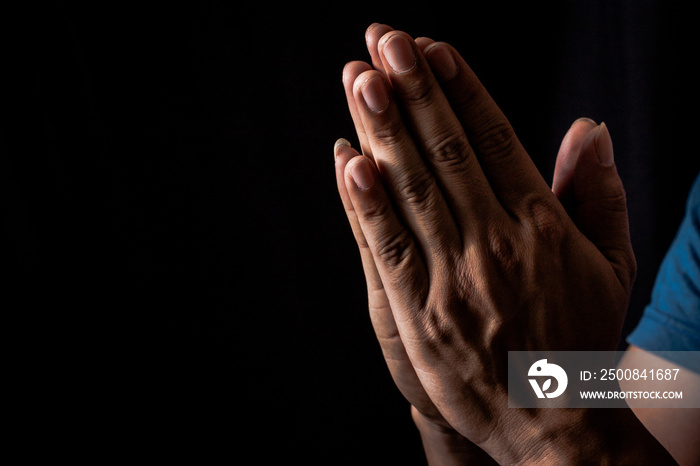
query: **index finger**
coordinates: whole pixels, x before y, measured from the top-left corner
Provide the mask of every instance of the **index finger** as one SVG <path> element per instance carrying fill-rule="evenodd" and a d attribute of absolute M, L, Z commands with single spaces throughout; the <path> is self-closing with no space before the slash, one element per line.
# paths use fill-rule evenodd
<path fill-rule="evenodd" d="M 373 160 L 374 160 L 365 130 L 356 105 L 353 95 L 353 85 L 357 77 L 362 73 L 369 70 L 373 67 L 379 71 L 383 71 L 380 58 L 377 53 L 376 41 L 386 32 L 393 29 L 385 24 L 374 23 L 366 29 L 365 38 L 370 54 L 373 66 L 361 61 L 353 61 L 346 64 L 343 70 L 343 82 L 347 103 L 360 144 L 360 149 L 363 154 Z"/>

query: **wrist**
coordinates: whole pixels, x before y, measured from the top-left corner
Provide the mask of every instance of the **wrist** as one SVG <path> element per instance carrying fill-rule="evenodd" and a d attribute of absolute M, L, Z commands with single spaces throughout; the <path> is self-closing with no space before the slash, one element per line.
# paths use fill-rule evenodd
<path fill-rule="evenodd" d="M 414 422 L 419 432 L 428 464 L 433 465 L 445 466 L 471 464 L 495 464 L 489 455 L 446 423 L 433 421 L 421 414 L 415 407 L 411 406 L 411 414 Z"/>
<path fill-rule="evenodd" d="M 436 422 L 423 415 L 420 411 L 413 406 L 411 406 L 411 414 L 413 421 L 417 428 L 422 438 L 435 441 L 439 440 L 443 442 L 455 442 L 460 443 L 466 439 L 454 429 L 445 422 Z"/>
<path fill-rule="evenodd" d="M 545 413 L 538 413 L 534 419 L 537 427 L 530 429 L 534 434 L 522 443 L 525 448 L 520 450 L 519 464 L 576 464 L 657 465 L 676 464 L 672 457 L 638 420 L 630 409 L 544 409 Z"/>

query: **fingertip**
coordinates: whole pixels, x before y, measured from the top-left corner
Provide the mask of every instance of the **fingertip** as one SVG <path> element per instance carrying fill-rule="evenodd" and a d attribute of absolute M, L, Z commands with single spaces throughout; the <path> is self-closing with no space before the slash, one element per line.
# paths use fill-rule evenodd
<path fill-rule="evenodd" d="M 374 22 L 366 29 L 365 34 L 365 38 L 367 42 L 372 41 L 384 34 L 387 31 L 392 30 L 392 28 L 384 23 Z"/>
<path fill-rule="evenodd" d="M 597 154 L 600 163 L 605 166 L 611 166 L 615 164 L 612 140 L 609 131 L 604 121 L 599 126 L 594 139 Z"/>
<path fill-rule="evenodd" d="M 351 147 L 349 141 L 343 138 L 339 138 L 334 145 L 335 167 L 335 171 L 337 187 L 346 210 L 352 210 L 350 198 L 348 197 L 351 183 L 347 181 L 348 173 L 347 166 L 348 162 L 359 155 L 358 151 Z"/>
<path fill-rule="evenodd" d="M 418 47 L 421 52 L 424 52 L 426 48 L 427 47 L 432 44 L 436 42 L 435 41 L 427 37 L 417 37 L 414 41 Z"/>
<path fill-rule="evenodd" d="M 342 146 L 351 147 L 351 145 L 349 141 L 344 138 L 338 138 L 334 144 L 334 154 L 338 155 L 337 154 L 338 148 Z"/>
<path fill-rule="evenodd" d="M 352 92 L 355 97 L 361 95 L 361 89 L 364 84 L 374 77 L 383 77 L 383 75 L 378 71 L 370 67 L 370 68 L 362 71 L 355 75 L 351 86 Z"/>
<path fill-rule="evenodd" d="M 591 157 L 589 154 L 596 151 L 593 147 L 594 139 L 598 126 L 594 120 L 586 117 L 582 117 L 573 122 L 562 140 L 556 159 L 552 186 L 552 190 L 564 203 L 564 199 L 571 188 L 571 181 L 577 166 L 583 158 L 584 161 Z"/>
<path fill-rule="evenodd" d="M 379 37 L 377 42 L 379 47 L 384 46 L 391 38 L 396 36 L 400 36 L 404 37 L 411 42 L 414 42 L 413 38 L 409 34 L 404 31 L 400 30 L 396 30 L 389 28 L 388 30 L 384 31 L 382 35 Z"/>
<path fill-rule="evenodd" d="M 379 42 L 382 37 L 389 32 L 393 31 L 393 28 L 385 24 L 378 23 L 374 23 L 366 30 L 365 37 L 366 45 L 371 57 L 372 62 L 375 68 L 379 70 L 383 70 L 378 48 L 379 48 Z"/>
<path fill-rule="evenodd" d="M 350 142 L 343 138 L 339 138 L 334 145 L 334 157 L 337 162 L 347 161 L 351 158 L 359 155 L 359 152 L 352 147 Z"/>
<path fill-rule="evenodd" d="M 375 28 L 381 24 L 377 22 L 373 22 L 375 23 L 371 23 L 367 28 L 365 32 L 365 38 L 369 38 L 370 36 L 371 31 Z"/>
<path fill-rule="evenodd" d="M 442 42 L 431 43 L 425 48 L 424 55 L 429 65 L 440 81 L 445 82 L 452 80 L 457 76 L 459 70 L 456 61 L 452 52 L 447 44 Z"/>
<path fill-rule="evenodd" d="M 587 117 L 580 117 L 574 121 L 564 136 L 562 143 L 562 147 L 567 146 L 574 146 L 578 152 L 588 147 L 592 142 L 599 127 L 599 125 L 593 120 Z"/>
<path fill-rule="evenodd" d="M 591 127 L 598 126 L 598 124 L 592 119 L 588 117 L 583 116 L 578 118 L 572 123 L 572 127 L 576 125 L 583 124 L 584 124 Z"/>
<path fill-rule="evenodd" d="M 371 161 L 362 155 L 358 155 L 350 160 L 347 164 L 345 169 L 346 179 L 350 181 L 353 188 L 363 192 L 369 191 L 375 184 L 376 178 L 375 170 Z"/>
<path fill-rule="evenodd" d="M 343 68 L 342 76 L 342 80 L 345 85 L 350 85 L 350 87 L 359 74 L 360 75 L 362 72 L 373 69 L 368 63 L 361 61 L 352 61 L 347 63 Z"/>
<path fill-rule="evenodd" d="M 599 125 L 591 126 L 583 123 L 579 123 L 571 128 L 565 137 L 565 141 L 569 143 L 569 145 L 576 148 L 577 156 L 574 158 L 576 166 L 580 163 L 579 158 L 582 162 L 587 163 L 594 158 L 596 153 L 595 140 L 599 129 Z"/>
<path fill-rule="evenodd" d="M 391 94 L 383 74 L 375 70 L 367 70 L 357 76 L 353 85 L 353 95 L 359 107 L 363 107 L 368 111 L 374 114 L 381 114 L 389 107 L 391 100 Z"/>

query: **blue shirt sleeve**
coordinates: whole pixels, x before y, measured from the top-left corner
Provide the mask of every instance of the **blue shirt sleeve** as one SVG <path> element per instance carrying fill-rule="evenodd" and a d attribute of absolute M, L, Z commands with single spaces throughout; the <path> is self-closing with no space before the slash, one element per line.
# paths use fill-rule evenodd
<path fill-rule="evenodd" d="M 700 351 L 700 175 L 695 180 L 688 199 L 684 218 L 659 270 L 652 292 L 651 301 L 646 308 L 636 328 L 627 338 L 627 342 L 647 351 Z M 700 361 L 678 361 L 673 361 L 695 370 L 699 371 Z M 669 352 L 669 359 L 674 356 Z"/>

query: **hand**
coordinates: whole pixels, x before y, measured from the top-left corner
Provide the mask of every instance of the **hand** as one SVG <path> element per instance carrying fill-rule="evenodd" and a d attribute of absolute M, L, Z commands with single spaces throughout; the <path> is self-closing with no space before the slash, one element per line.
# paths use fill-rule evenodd
<path fill-rule="evenodd" d="M 561 193 L 574 192 L 576 199 L 586 200 L 575 208 L 576 225 L 536 170 L 507 121 L 460 56 L 448 44 L 430 43 L 422 49 L 404 32 L 387 32 L 370 52 L 381 71 L 356 62 L 345 67 L 344 81 L 353 84 L 348 99 L 365 157 L 342 146 L 338 152 L 339 188 L 362 254 L 375 328 L 394 378 L 410 374 L 411 383 L 396 382 L 419 412 L 436 424 L 444 423 L 474 442 L 498 460 L 514 462 L 556 454 L 555 432 L 574 432 L 583 422 L 579 410 L 572 428 L 571 419 L 556 418 L 550 413 L 529 413 L 507 408 L 505 359 L 508 350 L 614 349 L 618 341 L 635 268 L 627 227 L 624 193 L 612 159 L 612 147 L 605 125 L 589 135 L 575 161 L 563 159 L 558 176 Z M 595 190 L 576 181 L 593 181 Z M 577 169 L 567 173 L 569 163 Z"/>
<path fill-rule="evenodd" d="M 370 314 L 373 325 L 391 374 L 400 391 L 412 405 L 411 413 L 423 439 L 423 444 L 430 464 L 483 464 L 498 464 L 481 449 L 449 426 L 425 392 L 409 361 L 404 347 L 398 335 L 389 304 L 371 255 L 362 234 L 344 184 L 344 172 L 347 162 L 358 153 L 350 148 L 348 141 L 340 139 L 335 147 L 338 188 L 349 219 L 360 248 L 367 281 Z M 555 165 L 554 191 L 562 203 L 568 206 L 572 216 L 576 216 L 576 201 L 573 183 L 577 162 L 583 149 L 587 155 L 594 151 L 589 147 L 595 139 L 587 136 L 597 133 L 599 126 L 590 119 L 580 118 L 574 122 L 562 141 Z M 586 197 L 585 187 L 590 185 L 579 171 L 579 196 Z M 352 89 L 352 81 L 348 87 Z"/>
<path fill-rule="evenodd" d="M 334 149 L 336 160 L 336 176 L 342 201 L 359 247 L 367 285 L 370 316 L 376 334 L 392 377 L 400 391 L 412 406 L 411 413 L 415 423 L 420 430 L 427 456 L 432 463 L 438 461 L 442 464 L 463 464 L 467 461 L 476 464 L 489 464 L 494 462 L 486 453 L 452 428 L 444 419 L 425 392 L 411 364 L 397 330 L 390 305 L 370 251 L 364 238 L 346 188 L 344 178 L 346 163 L 358 153 L 350 148 L 350 142 L 340 139 Z M 350 109 L 365 154 L 371 154 L 366 136 L 353 97 L 353 83 L 358 74 L 372 68 L 364 62 L 352 62 L 343 71 L 343 81 Z M 368 30 L 366 36 L 367 44 L 375 64 L 381 63 L 377 54 L 377 43 L 383 34 L 391 30 L 387 25 L 374 24 Z M 426 45 L 431 41 L 424 38 L 421 44 Z"/>

